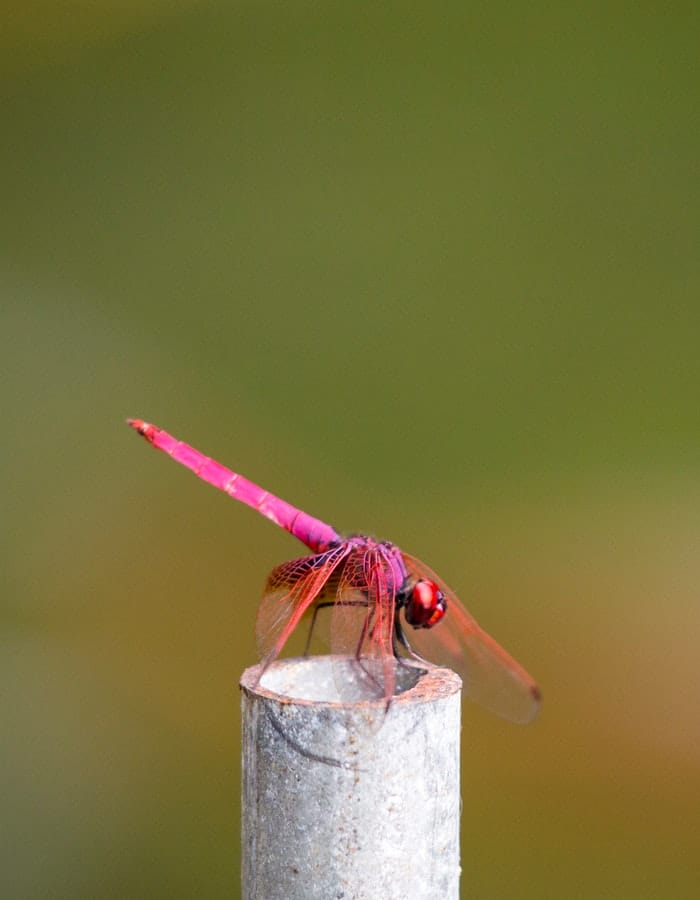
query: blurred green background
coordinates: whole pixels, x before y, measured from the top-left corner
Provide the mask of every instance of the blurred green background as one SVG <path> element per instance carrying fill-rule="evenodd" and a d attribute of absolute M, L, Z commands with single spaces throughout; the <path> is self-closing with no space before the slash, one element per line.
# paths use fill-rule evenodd
<path fill-rule="evenodd" d="M 239 673 L 255 660 L 253 616 L 267 570 L 301 551 L 293 539 L 145 447 L 122 423 L 127 415 L 149 419 L 345 531 L 363 530 L 394 541 L 438 569 L 484 626 L 538 677 L 546 700 L 538 723 L 519 729 L 465 704 L 463 734 L 463 896 L 473 898 L 680 898 L 697 896 L 700 782 L 699 559 L 700 517 L 699 16 L 695 4 L 551 4 L 194 2 L 10 3 L 0 35 L 1 174 L 0 329 L 2 405 L 1 736 L 0 895 L 4 898 L 229 898 L 239 895 Z"/>

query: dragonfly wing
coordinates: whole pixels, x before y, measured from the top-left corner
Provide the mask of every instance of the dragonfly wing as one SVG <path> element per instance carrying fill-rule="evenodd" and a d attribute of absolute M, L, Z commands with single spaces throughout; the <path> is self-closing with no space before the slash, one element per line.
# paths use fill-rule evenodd
<path fill-rule="evenodd" d="M 340 574 L 331 624 L 331 647 L 335 655 L 355 661 L 353 683 L 340 686 L 348 699 L 383 699 L 388 703 L 394 693 L 396 682 L 396 664 L 392 644 L 395 609 L 395 593 L 388 563 L 380 547 L 357 547 L 347 558 Z"/>
<path fill-rule="evenodd" d="M 351 549 L 345 544 L 341 544 L 323 553 L 290 561 L 274 568 L 269 575 L 257 615 L 256 632 L 259 653 L 264 666 L 268 665 L 279 654 L 287 640 L 305 612 L 321 595 L 328 581 Z"/>
<path fill-rule="evenodd" d="M 500 716 L 518 723 L 527 723 L 537 715 L 541 697 L 540 692 L 534 680 L 488 633 L 484 631 L 462 605 L 452 590 L 426 564 L 403 552 L 404 561 L 410 576 L 416 580 L 426 578 L 435 582 L 447 599 L 447 612 L 443 620 L 431 629 L 414 629 L 402 622 L 402 627 L 412 648 L 428 661 L 443 664 L 455 669 L 462 676 L 465 695 Z"/>

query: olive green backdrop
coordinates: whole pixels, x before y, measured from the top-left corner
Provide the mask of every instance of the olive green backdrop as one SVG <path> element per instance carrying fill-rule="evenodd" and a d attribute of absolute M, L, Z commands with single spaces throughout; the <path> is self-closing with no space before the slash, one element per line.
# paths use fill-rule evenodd
<path fill-rule="evenodd" d="M 480 621 L 540 680 L 546 701 L 539 722 L 522 730 L 465 705 L 463 744 L 463 896 L 474 898 L 691 898 L 698 889 L 700 770 L 699 556 L 700 522 L 699 25 L 696 5 L 310 2 L 25 4 L 13 1 L 0 36 L 0 351 L 2 511 L 0 654 L 0 896 L 14 899 L 231 898 L 239 895 L 239 673 L 256 659 L 253 630 L 257 600 L 268 569 L 301 551 L 293 539 L 145 447 L 122 423 L 129 414 L 153 421 L 340 528 L 389 538 L 438 569 Z"/>

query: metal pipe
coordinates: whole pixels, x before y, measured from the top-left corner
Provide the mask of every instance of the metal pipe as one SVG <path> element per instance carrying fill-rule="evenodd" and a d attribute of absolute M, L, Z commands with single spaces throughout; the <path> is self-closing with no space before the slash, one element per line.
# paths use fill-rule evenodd
<path fill-rule="evenodd" d="M 347 700 L 356 660 L 316 656 L 275 661 L 260 678 L 260 665 L 247 669 L 241 678 L 243 731 L 242 828 L 242 880 L 244 900 L 351 900 L 459 900 L 459 814 L 460 678 L 448 669 L 422 669 L 405 661 L 396 664 L 397 692 L 387 711 L 385 701 Z"/>

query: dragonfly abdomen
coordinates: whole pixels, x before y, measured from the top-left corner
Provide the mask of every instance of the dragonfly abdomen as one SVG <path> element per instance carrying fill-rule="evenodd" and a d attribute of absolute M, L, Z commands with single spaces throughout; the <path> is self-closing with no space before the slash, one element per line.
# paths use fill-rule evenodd
<path fill-rule="evenodd" d="M 193 472 L 201 479 L 254 509 L 279 526 L 286 530 L 316 553 L 342 539 L 331 526 L 297 508 L 200 452 L 184 442 L 178 440 L 162 429 L 138 419 L 129 419 L 128 423 L 150 443 Z"/>

